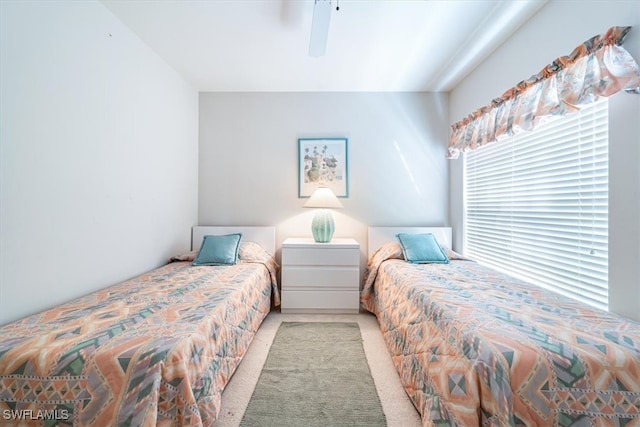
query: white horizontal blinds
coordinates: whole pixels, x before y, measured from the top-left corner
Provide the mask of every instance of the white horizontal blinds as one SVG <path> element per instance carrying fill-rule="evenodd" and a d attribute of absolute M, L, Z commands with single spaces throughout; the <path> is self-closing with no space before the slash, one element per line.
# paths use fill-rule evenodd
<path fill-rule="evenodd" d="M 579 112 L 563 117 L 505 141 L 491 144 L 466 154 L 465 167 L 465 242 L 467 255 L 483 263 L 529 282 L 604 309 L 608 308 L 608 102 L 606 99 L 582 108 Z"/>

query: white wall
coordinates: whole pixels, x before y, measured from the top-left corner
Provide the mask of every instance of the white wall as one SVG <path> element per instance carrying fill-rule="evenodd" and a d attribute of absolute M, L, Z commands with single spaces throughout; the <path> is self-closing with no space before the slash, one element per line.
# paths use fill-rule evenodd
<path fill-rule="evenodd" d="M 368 225 L 445 225 L 448 215 L 448 163 L 444 157 L 448 130 L 448 94 L 424 93 L 200 93 L 199 224 L 204 225 L 254 224 L 263 225 L 277 225 L 277 244 L 291 236 L 311 236 L 310 225 L 314 210 L 301 208 L 306 199 L 298 198 L 297 139 L 301 137 L 348 137 L 349 197 L 341 200 L 345 209 L 335 210 L 336 228 L 335 237 L 354 237 L 361 243 L 363 258 L 366 251 L 366 233 Z"/>
<path fill-rule="evenodd" d="M 495 52 L 451 93 L 450 104 L 450 122 L 456 122 L 474 110 L 487 104 L 510 87 L 536 73 L 557 57 L 568 54 L 579 44 L 593 36 L 602 33 L 612 26 L 634 25 L 623 46 L 640 62 L 640 1 L 592 1 L 585 3 L 552 0 L 508 41 Z M 640 201 L 640 96 L 622 93 L 610 98 L 610 168 L 609 265 L 610 311 L 640 320 Z M 462 195 L 462 157 L 450 163 L 451 211 L 451 223 L 454 228 L 455 246 L 461 249 L 463 216 Z"/>
<path fill-rule="evenodd" d="M 197 220 L 197 149 L 198 93 L 98 2 L 1 1 L 1 252 L 0 323 L 8 322 L 118 282 L 162 264 L 174 253 L 189 248 L 191 227 Z"/>

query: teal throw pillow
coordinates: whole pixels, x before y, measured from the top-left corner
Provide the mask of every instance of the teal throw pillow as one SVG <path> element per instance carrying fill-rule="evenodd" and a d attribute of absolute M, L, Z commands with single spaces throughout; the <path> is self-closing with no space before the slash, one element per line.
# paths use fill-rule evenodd
<path fill-rule="evenodd" d="M 449 260 L 444 249 L 438 243 L 433 234 L 429 233 L 416 234 L 406 233 L 399 233 L 396 236 L 400 242 L 405 260 L 411 263 L 439 263 L 448 264 Z"/>
<path fill-rule="evenodd" d="M 236 264 L 238 255 L 238 249 L 242 234 L 239 233 L 224 235 L 208 235 L 204 236 L 200 250 L 192 265 L 196 266 L 215 265 L 231 265 Z"/>

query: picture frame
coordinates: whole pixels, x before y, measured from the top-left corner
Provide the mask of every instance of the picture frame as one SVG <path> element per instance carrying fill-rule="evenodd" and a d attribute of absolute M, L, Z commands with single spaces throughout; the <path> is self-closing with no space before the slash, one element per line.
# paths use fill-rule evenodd
<path fill-rule="evenodd" d="M 348 198 L 348 138 L 298 138 L 298 198 L 309 198 L 317 187 L 329 187 L 337 197 Z"/>

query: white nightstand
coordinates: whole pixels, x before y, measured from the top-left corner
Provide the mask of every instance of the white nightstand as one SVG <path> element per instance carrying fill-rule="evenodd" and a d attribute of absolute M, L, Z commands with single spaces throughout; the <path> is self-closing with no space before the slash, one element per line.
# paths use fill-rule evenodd
<path fill-rule="evenodd" d="M 330 243 L 317 243 L 311 238 L 287 238 L 282 245 L 281 293 L 282 291 L 281 309 L 282 313 L 359 313 L 359 290 L 360 256 L 359 243 L 353 239 L 344 239 L 334 238 Z"/>

